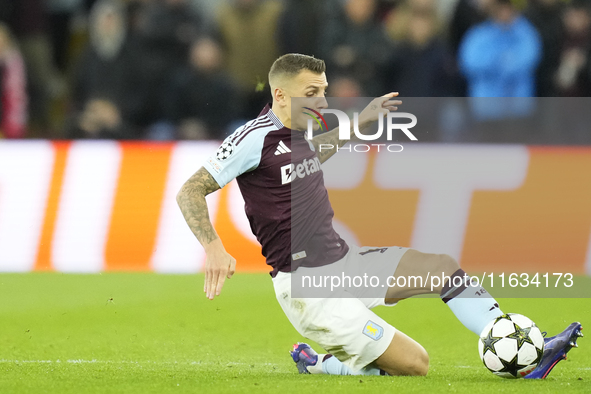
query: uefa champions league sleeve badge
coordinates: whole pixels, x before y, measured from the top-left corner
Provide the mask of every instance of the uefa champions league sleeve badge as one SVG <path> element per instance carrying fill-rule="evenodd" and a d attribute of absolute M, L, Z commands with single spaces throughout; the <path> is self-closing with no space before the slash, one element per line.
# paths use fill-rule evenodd
<path fill-rule="evenodd" d="M 232 142 L 230 141 L 224 141 L 218 149 L 216 153 L 216 158 L 221 161 L 222 161 L 230 157 L 234 151 L 234 146 Z"/>

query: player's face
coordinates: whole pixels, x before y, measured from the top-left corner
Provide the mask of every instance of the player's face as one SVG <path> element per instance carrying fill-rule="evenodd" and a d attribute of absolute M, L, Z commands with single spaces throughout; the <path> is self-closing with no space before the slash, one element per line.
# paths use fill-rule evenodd
<path fill-rule="evenodd" d="M 310 117 L 303 112 L 309 112 L 302 107 L 307 107 L 317 111 L 327 107 L 328 105 L 325 97 L 328 85 L 325 73 L 319 74 L 314 73 L 308 70 L 304 70 L 290 81 L 287 91 L 290 101 L 290 107 L 292 110 L 292 129 L 299 130 L 307 130 L 307 122 Z M 296 100 L 296 102 L 292 102 L 291 98 L 307 98 L 304 100 Z M 292 107 L 292 104 L 298 107 L 299 108 Z M 317 128 L 317 124 L 313 124 Z"/>

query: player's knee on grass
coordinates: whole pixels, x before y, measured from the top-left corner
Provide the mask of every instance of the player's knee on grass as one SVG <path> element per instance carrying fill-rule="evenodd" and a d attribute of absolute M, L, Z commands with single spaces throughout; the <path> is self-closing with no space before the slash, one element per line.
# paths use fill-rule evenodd
<path fill-rule="evenodd" d="M 426 376 L 428 372 L 429 368 L 429 358 L 428 354 L 425 349 L 421 346 L 419 351 L 415 355 L 412 359 L 410 359 L 403 365 L 399 367 L 399 375 L 410 376 Z"/>
<path fill-rule="evenodd" d="M 429 368 L 429 358 L 427 353 L 423 348 L 423 352 L 417 357 L 412 359 L 409 359 L 405 362 L 401 364 L 389 366 L 385 366 L 381 367 L 388 375 L 395 376 L 426 376 L 428 372 Z"/>
<path fill-rule="evenodd" d="M 376 366 L 392 376 L 423 376 L 427 375 L 429 367 L 429 356 L 425 349 L 417 342 L 400 331 L 397 331 L 389 347 L 375 362 Z"/>
<path fill-rule="evenodd" d="M 429 368 L 429 358 L 428 354 L 425 349 L 421 345 L 421 351 L 418 358 L 415 361 L 409 368 L 412 376 L 426 376 L 428 372 Z"/>

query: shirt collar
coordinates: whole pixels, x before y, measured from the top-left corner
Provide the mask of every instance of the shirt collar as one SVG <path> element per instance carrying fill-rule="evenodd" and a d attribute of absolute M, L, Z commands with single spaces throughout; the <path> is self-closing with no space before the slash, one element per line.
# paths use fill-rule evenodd
<path fill-rule="evenodd" d="M 270 104 L 267 104 L 264 109 L 263 109 L 259 115 L 260 116 L 264 115 L 266 114 L 269 118 L 274 124 L 274 125 L 280 129 L 285 127 L 274 112 L 272 110 Z"/>

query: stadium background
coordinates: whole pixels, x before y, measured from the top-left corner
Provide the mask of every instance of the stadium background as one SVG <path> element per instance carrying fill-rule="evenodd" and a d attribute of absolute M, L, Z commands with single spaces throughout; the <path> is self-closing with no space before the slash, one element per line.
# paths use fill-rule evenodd
<path fill-rule="evenodd" d="M 331 97 L 371 97 L 398 90 L 403 97 L 529 96 L 548 97 L 591 97 L 590 30 L 590 2 L 586 0 L 516 0 L 512 11 L 492 11 L 493 0 L 223 0 L 1 0 L 0 5 L 0 57 L 2 61 L 2 133 L 6 138 L 187 140 L 222 139 L 240 123 L 257 115 L 268 98 L 267 71 L 280 53 L 300 52 L 326 59 L 329 72 Z M 445 127 L 428 135 L 430 142 L 503 142 L 565 144 L 591 144 L 589 133 L 580 126 L 571 128 L 569 136 L 557 129 L 541 134 L 499 136 L 491 132 L 475 135 L 472 129 L 459 132 Z M 519 29 L 503 42 L 485 29 L 474 43 L 468 43 L 467 30 L 488 21 L 497 26 L 503 19 L 526 16 L 536 30 Z M 488 59 L 492 71 L 474 64 L 477 59 Z M 505 75 L 515 89 L 511 90 L 499 75 Z"/>
<path fill-rule="evenodd" d="M 325 165 L 326 182 L 336 214 L 337 231 L 346 239 L 359 245 L 409 245 L 420 250 L 451 254 L 470 272 L 569 272 L 575 274 L 591 274 L 591 149 L 584 147 L 529 147 L 521 145 L 451 145 L 423 144 L 406 149 L 402 154 L 350 154 L 342 152 Z M 179 142 L 173 143 L 94 141 L 13 141 L 0 144 L 0 271 L 18 272 L 54 270 L 64 272 L 149 271 L 172 273 L 199 273 L 205 258 L 204 252 L 187 227 L 174 199 L 182 184 L 217 146 L 217 142 Z M 226 188 L 207 197 L 211 218 L 227 249 L 238 261 L 238 271 L 268 272 L 243 210 L 244 203 L 235 180 Z"/>
<path fill-rule="evenodd" d="M 208 197 L 213 221 L 228 251 L 237 258 L 239 273 L 226 283 L 221 296 L 210 302 L 201 294 L 203 251 L 185 224 L 173 198 L 180 186 L 236 125 L 257 115 L 268 98 L 267 69 L 280 52 L 303 52 L 327 59 L 330 96 L 370 96 L 396 89 L 407 101 L 418 96 L 417 117 L 429 129 L 416 144 L 405 143 L 404 155 L 337 155 L 324 165 L 339 232 L 364 244 L 397 244 L 453 254 L 469 272 L 572 272 L 578 285 L 588 291 L 591 278 L 591 149 L 590 74 L 591 24 L 589 1 L 516 0 L 511 15 L 525 14 L 535 26 L 540 40 L 515 34 L 503 53 L 491 56 L 498 45 L 476 45 L 463 61 L 460 52 L 469 28 L 501 15 L 490 15 L 492 0 L 0 0 L 0 303 L 0 393 L 211 393 L 372 392 L 459 393 L 591 391 L 591 351 L 584 341 L 542 382 L 501 380 L 486 371 L 477 354 L 476 339 L 438 299 L 408 299 L 395 308 L 378 307 L 373 311 L 422 344 L 430 354 L 430 370 L 427 378 L 299 376 L 286 352 L 294 341 L 303 341 L 278 307 L 264 262 L 249 230 L 235 182 Z M 590 322 L 591 298 L 524 298 L 520 295 L 499 299 L 504 311 L 526 314 L 552 336 L 573 321 Z M 499 74 L 516 72 L 517 99 L 480 99 L 465 96 L 493 96 L 508 83 L 472 70 L 469 62 L 488 57 Z M 333 166 L 349 166 L 349 177 L 332 177 Z M 475 81 L 484 81 L 484 90 L 475 91 Z"/>

